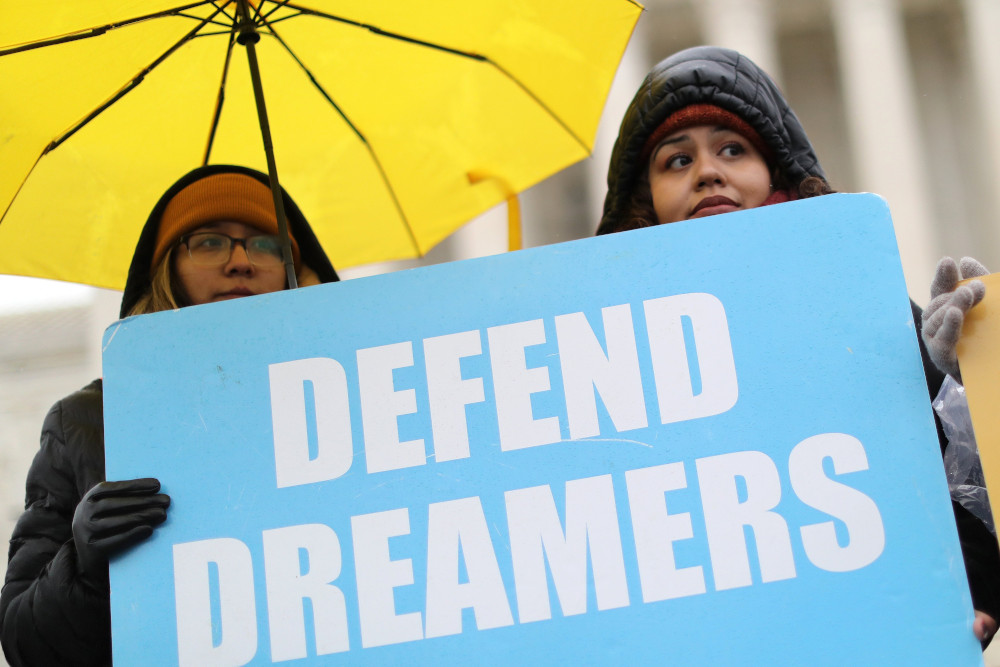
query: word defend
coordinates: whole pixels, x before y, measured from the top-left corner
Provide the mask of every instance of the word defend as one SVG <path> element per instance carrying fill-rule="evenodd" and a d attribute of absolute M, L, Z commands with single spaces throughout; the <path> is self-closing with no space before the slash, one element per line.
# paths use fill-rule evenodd
<path fill-rule="evenodd" d="M 719 300 L 710 294 L 687 294 L 645 301 L 643 308 L 649 334 L 649 348 L 661 423 L 665 424 L 721 414 L 736 404 L 738 393 L 736 373 L 724 308 Z M 343 365 L 331 358 L 316 358 L 271 365 L 269 372 L 277 482 L 278 488 L 335 479 L 349 470 L 353 461 L 353 436 L 349 413 L 347 380 Z M 648 426 L 631 308 L 626 304 L 602 309 L 607 354 L 582 312 L 554 317 L 570 438 L 575 440 L 599 435 L 595 389 L 619 433 Z M 561 428 L 556 417 L 533 418 L 530 395 L 551 389 L 546 367 L 525 367 L 525 348 L 545 342 L 544 321 L 537 319 L 487 329 L 500 448 L 504 452 L 561 442 Z M 392 371 L 413 365 L 413 343 L 407 342 L 356 351 L 367 471 L 373 473 L 424 465 L 429 459 L 425 440 L 399 441 L 397 417 L 416 412 L 415 389 L 395 390 Z M 468 331 L 423 340 L 426 382 L 433 436 L 433 455 L 438 462 L 470 457 L 465 405 L 485 401 L 482 378 L 461 378 L 460 359 L 482 354 L 480 331 Z M 694 393 L 684 338 L 684 320 L 692 325 L 703 390 Z M 304 388 L 310 382 L 314 391 L 318 455 L 310 458 Z"/>

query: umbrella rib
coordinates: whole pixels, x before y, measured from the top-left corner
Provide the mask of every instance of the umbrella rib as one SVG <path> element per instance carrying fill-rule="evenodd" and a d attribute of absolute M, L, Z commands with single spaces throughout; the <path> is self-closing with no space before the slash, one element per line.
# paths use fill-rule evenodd
<path fill-rule="evenodd" d="M 266 19 L 262 17 L 269 34 L 274 37 L 285 50 L 297 63 L 323 98 L 327 101 L 355 134 L 365 147 L 377 169 L 384 184 L 409 236 L 412 245 L 419 256 L 423 254 L 417 241 L 415 233 L 408 218 L 405 213 L 392 185 L 380 161 L 373 148 L 364 135 L 323 87 L 309 69 L 274 29 L 272 25 Z"/>
<path fill-rule="evenodd" d="M 275 24 L 280 23 L 296 18 L 302 14 L 291 14 L 286 16 L 281 17 L 274 20 L 268 21 L 265 20 L 268 27 Z"/>
<path fill-rule="evenodd" d="M 217 0 L 211 0 L 213 5 L 217 8 L 217 13 L 220 12 L 230 20 L 233 25 L 238 24 L 238 19 L 235 12 L 233 13 L 226 11 L 226 7 L 228 7 L 229 3 L 224 1 L 221 6 Z"/>
<path fill-rule="evenodd" d="M 0 57 L 30 50 L 99 36 L 103 35 L 109 31 L 136 23 L 167 16 L 182 16 L 190 18 L 198 18 L 183 14 L 185 10 L 208 4 L 215 4 L 210 0 L 201 0 L 184 6 L 123 20 L 117 22 L 75 31 L 58 36 L 25 43 L 4 49 L 0 49 Z"/>
<path fill-rule="evenodd" d="M 279 10 L 286 4 L 287 0 L 276 1 L 270 0 L 274 7 L 265 13 L 264 11 L 264 7 L 268 2 L 268 0 L 261 0 L 254 9 L 255 9 L 253 19 L 254 23 L 258 25 L 264 25 L 268 17 L 275 12 Z"/>
<path fill-rule="evenodd" d="M 2 215 L 0 215 L 0 225 L 2 223 L 13 204 L 16 200 L 21 190 L 24 186 L 34 169 L 45 153 L 44 152 L 38 156 L 25 176 L 10 199 Z"/>
<path fill-rule="evenodd" d="M 231 22 L 219 20 L 213 20 L 208 22 L 225 29 L 214 33 L 201 33 L 204 34 L 223 34 L 230 31 Z M 192 14 L 184 13 L 178 13 L 176 16 L 200 21 L 203 18 Z"/>
<path fill-rule="evenodd" d="M 297 12 L 271 20 L 270 17 L 283 8 L 289 7 L 290 0 L 281 0 L 279 1 L 271 0 L 273 7 L 265 13 L 258 15 L 261 25 L 266 25 L 269 27 L 274 24 L 292 19 L 302 15 L 302 11 L 295 7 L 290 7 Z"/>
<path fill-rule="evenodd" d="M 216 12 L 209 17 L 205 19 L 143 69 L 119 90 L 60 136 L 55 138 L 42 152 L 43 156 L 56 148 L 85 126 L 109 107 L 140 84 L 148 73 L 160 64 L 181 46 L 193 37 L 205 25 L 215 16 Z"/>
<path fill-rule="evenodd" d="M 472 52 L 464 51 L 443 45 L 430 42 L 398 33 L 388 31 L 373 25 L 360 22 L 351 19 L 292 4 L 289 0 L 284 6 L 297 10 L 300 14 L 313 16 L 326 19 L 367 30 L 378 35 L 442 51 L 475 60 L 486 61 L 490 60 L 485 56 Z"/>
<path fill-rule="evenodd" d="M 198 34 L 192 37 L 192 39 L 198 39 L 208 37 L 215 37 L 232 33 L 232 27 L 222 23 L 219 23 L 220 26 L 225 26 L 225 29 L 221 29 L 216 31 L 205 31 Z"/>
<path fill-rule="evenodd" d="M 275 5 L 264 14 L 259 11 L 257 13 L 257 17 L 261 19 L 264 24 L 268 23 L 270 16 L 288 4 L 289 0 L 282 0 L 278 1 L 273 1 L 272 4 Z M 260 7 L 262 8 L 265 3 L 261 1 Z M 283 18 L 278 20 L 284 20 Z"/>
<path fill-rule="evenodd" d="M 207 166 L 214 143 L 214 140 L 220 119 L 225 97 L 225 90 L 232 53 L 235 42 L 235 25 L 230 32 L 231 36 L 227 46 L 226 57 L 225 57 L 221 80 L 217 97 L 208 139 L 205 150 L 202 164 Z"/>
<path fill-rule="evenodd" d="M 437 50 L 487 64 L 491 66 L 516 85 L 526 94 L 582 147 L 586 153 L 590 154 L 590 147 L 553 110 L 525 84 L 506 69 L 486 55 L 461 50 L 394 32 L 385 30 L 373 25 L 363 23 L 342 17 L 295 5 L 288 1 L 285 6 L 297 10 L 302 14 L 314 16 L 342 23 L 367 30 L 377 35 Z"/>

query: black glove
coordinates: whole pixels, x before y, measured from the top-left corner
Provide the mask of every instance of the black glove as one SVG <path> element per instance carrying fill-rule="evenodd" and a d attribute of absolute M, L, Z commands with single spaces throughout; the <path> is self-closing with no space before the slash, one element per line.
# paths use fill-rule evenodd
<path fill-rule="evenodd" d="M 72 522 L 72 530 L 77 556 L 78 571 L 86 577 L 99 581 L 107 574 L 108 558 L 113 554 L 128 548 L 150 536 L 154 528 L 165 521 L 167 508 L 171 502 L 169 496 L 157 493 L 160 488 L 160 482 L 152 477 L 132 480 L 111 482 L 101 482 L 89 490 L 77 505 Z"/>

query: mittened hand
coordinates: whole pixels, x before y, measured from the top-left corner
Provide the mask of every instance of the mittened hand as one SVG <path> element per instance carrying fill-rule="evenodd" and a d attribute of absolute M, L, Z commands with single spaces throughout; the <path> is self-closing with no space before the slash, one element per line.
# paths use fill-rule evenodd
<path fill-rule="evenodd" d="M 986 275 L 990 272 L 975 259 L 964 257 L 958 266 L 951 257 L 944 257 L 939 261 L 931 288 L 931 301 L 923 312 L 921 335 L 933 363 L 941 370 L 957 379 L 961 379 L 956 350 L 966 312 L 981 301 L 985 294 L 985 285 L 980 281 L 975 281 L 959 286 L 959 281 Z"/>
<path fill-rule="evenodd" d="M 103 577 L 110 556 L 128 548 L 150 536 L 154 528 L 165 521 L 167 508 L 171 502 L 169 496 L 158 493 L 161 484 L 153 477 L 132 480 L 111 482 L 101 482 L 88 491 L 78 504 L 72 522 L 72 530 L 79 571 L 85 576 L 97 580 Z"/>

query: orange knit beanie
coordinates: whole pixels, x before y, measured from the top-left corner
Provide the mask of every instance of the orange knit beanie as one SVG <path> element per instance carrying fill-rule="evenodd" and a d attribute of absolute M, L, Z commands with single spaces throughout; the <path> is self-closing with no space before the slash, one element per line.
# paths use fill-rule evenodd
<path fill-rule="evenodd" d="M 166 253 L 182 236 L 204 225 L 216 222 L 239 222 L 250 226 L 266 234 L 278 235 L 277 219 L 270 187 L 252 177 L 241 173 L 218 173 L 193 182 L 175 195 L 165 207 L 160 222 L 151 265 L 151 273 L 155 270 Z M 298 269 L 300 261 L 299 249 L 295 239 L 291 238 L 293 259 Z"/>

